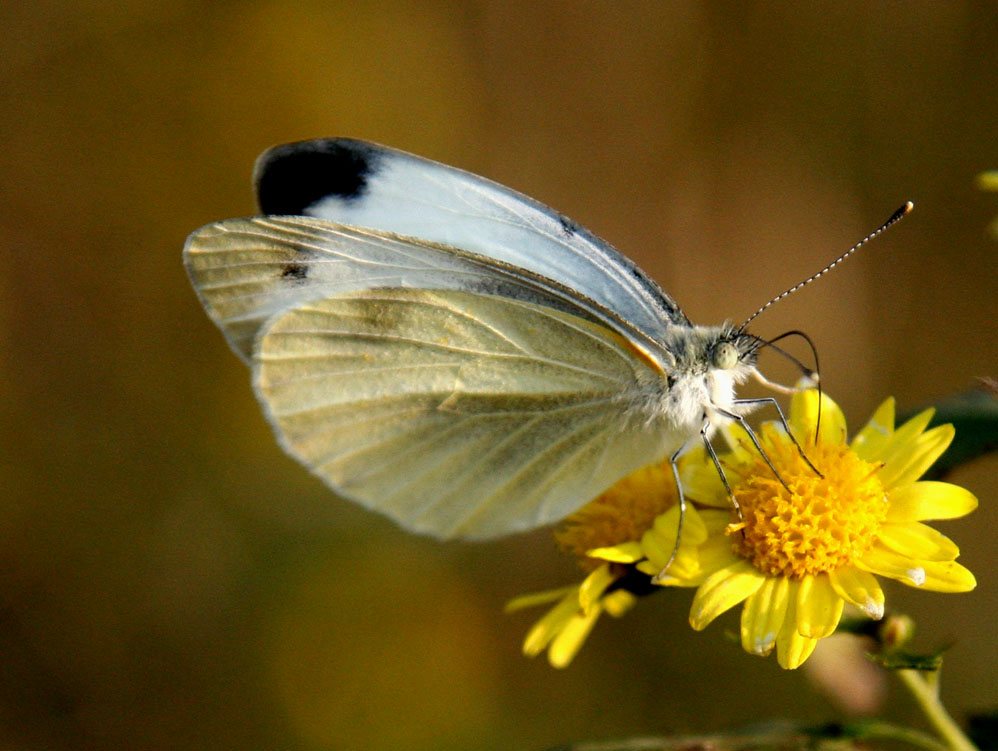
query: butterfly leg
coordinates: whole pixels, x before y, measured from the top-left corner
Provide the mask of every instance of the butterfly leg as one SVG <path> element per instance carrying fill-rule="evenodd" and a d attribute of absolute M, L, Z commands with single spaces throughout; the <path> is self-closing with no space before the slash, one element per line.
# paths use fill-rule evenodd
<path fill-rule="evenodd" d="M 791 430 L 784 413 L 777 400 L 772 397 L 764 398 L 742 399 L 735 400 L 734 405 L 758 406 L 768 404 L 772 405 L 778 413 L 782 426 L 794 444 L 802 459 L 817 476 L 823 478 L 824 476 L 813 464 L 804 451 L 801 445 Z"/>
<path fill-rule="evenodd" d="M 670 465 L 676 486 L 679 511 L 679 518 L 677 526 L 676 538 L 673 549 L 665 566 L 653 577 L 652 582 L 657 584 L 663 580 L 676 557 L 679 550 L 687 507 L 678 469 L 678 459 L 688 445 L 688 440 L 670 457 Z M 742 519 L 742 513 L 714 449 L 709 440 L 710 423 L 706 416 L 700 434 L 702 439 L 729 497 L 730 501 L 740 520 Z"/>
<path fill-rule="evenodd" d="M 739 521 L 743 520 L 742 512 L 739 503 L 735 497 L 714 449 L 710 442 L 708 433 L 710 426 L 709 421 L 705 421 L 704 425 L 701 430 L 701 435 L 703 442 L 710 457 L 725 488 L 728 498 L 738 517 Z"/>
<path fill-rule="evenodd" d="M 735 421 L 743 428 L 762 458 L 775 476 L 788 492 L 793 493 L 777 470 L 762 446 L 755 431 L 748 423 L 745 417 L 737 413 L 715 408 L 719 414 Z"/>
<path fill-rule="evenodd" d="M 686 512 L 686 503 L 678 468 L 678 460 L 690 441 L 686 441 L 671 456 L 669 462 L 674 479 L 677 493 L 677 501 L 679 509 L 679 516 L 674 547 L 666 564 L 652 579 L 652 583 L 656 584 L 661 583 L 678 554 Z"/>

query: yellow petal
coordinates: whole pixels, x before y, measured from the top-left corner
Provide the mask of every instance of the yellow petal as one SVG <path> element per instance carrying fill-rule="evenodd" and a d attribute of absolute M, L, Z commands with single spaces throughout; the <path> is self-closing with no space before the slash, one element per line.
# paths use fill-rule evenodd
<path fill-rule="evenodd" d="M 663 586 L 696 586 L 703 581 L 706 575 L 702 575 L 698 548 L 682 546 L 669 567 L 665 576 L 653 583 Z M 651 561 L 644 561 L 638 565 L 638 570 L 648 573 L 653 577 L 658 577 L 662 572 L 662 567 L 654 565 Z"/>
<path fill-rule="evenodd" d="M 700 510 L 699 515 L 708 533 L 708 539 L 725 529 L 732 519 L 732 514 L 730 506 L 727 506 L 725 511 L 715 510 Z"/>
<path fill-rule="evenodd" d="M 863 570 L 900 581 L 911 586 L 922 586 L 925 582 L 926 572 L 921 563 L 907 556 L 901 555 L 876 542 L 861 558 L 856 560 L 854 565 Z"/>
<path fill-rule="evenodd" d="M 732 550 L 730 538 L 723 534 L 717 534 L 698 548 L 699 561 L 701 570 L 706 571 L 708 576 L 743 559 Z"/>
<path fill-rule="evenodd" d="M 726 424 L 719 432 L 725 439 L 729 448 L 723 453 L 725 457 L 724 465 L 752 464 L 756 455 L 756 451 L 746 430 L 738 424 Z M 709 466 L 713 466 L 713 462 L 708 457 Z M 722 492 L 726 498 L 727 496 L 722 484 Z"/>
<path fill-rule="evenodd" d="M 689 505 L 687 510 L 682 533 L 681 546 L 698 546 L 707 540 L 708 536 L 708 531 L 704 523 L 700 514 L 695 507 Z"/>
<path fill-rule="evenodd" d="M 777 655 L 778 663 L 785 669 L 796 669 L 810 656 L 819 640 L 802 636 L 798 631 L 796 614 L 799 584 L 791 580 L 789 584 L 787 610 L 785 618 L 777 638 Z"/>
<path fill-rule="evenodd" d="M 637 601 L 637 597 L 630 592 L 623 589 L 618 589 L 606 595 L 600 600 L 604 610 L 610 615 L 616 618 L 620 617 L 633 608 Z"/>
<path fill-rule="evenodd" d="M 609 564 L 603 564 L 589 574 L 579 587 L 578 602 L 583 611 L 587 613 L 597 604 L 603 593 L 618 577 L 610 572 Z"/>
<path fill-rule="evenodd" d="M 667 565 L 675 550 L 676 534 L 678 530 L 679 514 L 678 507 L 674 506 L 656 518 L 651 529 L 645 532 L 640 544 L 643 553 L 660 571 Z M 696 509 L 689 505 L 683 525 L 680 550 L 702 544 L 708 537 L 708 532 Z"/>
<path fill-rule="evenodd" d="M 933 481 L 921 481 L 890 490 L 888 494 L 890 503 L 887 516 L 888 522 L 901 522 L 959 518 L 978 508 L 978 500 L 973 494 L 961 487 L 948 483 Z"/>
<path fill-rule="evenodd" d="M 784 577 L 769 577 L 755 593 L 748 597 L 742 611 L 741 622 L 741 643 L 746 652 L 761 656 L 768 655 L 772 650 L 786 614 L 789 586 L 789 580 Z"/>
<path fill-rule="evenodd" d="M 569 593 L 531 628 L 524 641 L 523 650 L 524 654 L 530 657 L 535 656 L 545 649 L 554 637 L 563 630 L 566 625 L 579 611 L 577 588 L 573 587 Z"/>
<path fill-rule="evenodd" d="M 577 587 L 573 586 L 518 596 L 506 603 L 504 610 L 508 613 L 515 612 L 524 609 L 534 607 L 556 601 L 564 597 L 567 593 L 576 591 Z"/>
<path fill-rule="evenodd" d="M 655 519 L 653 526 L 644 533 L 640 542 L 641 548 L 644 556 L 661 569 L 667 564 L 675 549 L 676 535 L 678 526 L 679 512 L 678 506 L 673 506 Z"/>
<path fill-rule="evenodd" d="M 946 536 L 929 526 L 916 522 L 901 524 L 882 524 L 876 536 L 885 546 L 898 553 L 912 558 L 930 561 L 951 561 L 956 559 L 959 554 L 959 547 Z"/>
<path fill-rule="evenodd" d="M 931 591 L 954 593 L 972 591 L 976 586 L 976 578 L 968 569 L 954 561 L 938 562 L 921 562 L 925 572 L 925 580 L 920 588 Z"/>
<path fill-rule="evenodd" d="M 690 624 L 696 630 L 702 630 L 719 615 L 739 603 L 759 589 L 765 580 L 765 576 L 746 561 L 740 559 L 738 562 L 718 571 L 707 578 L 697 591 L 692 604 L 690 614 Z"/>
<path fill-rule="evenodd" d="M 895 412 L 895 399 L 891 396 L 881 404 L 867 423 L 856 435 L 852 441 L 851 446 L 858 456 L 865 461 L 874 461 L 881 452 L 888 442 L 894 430 Z"/>
<path fill-rule="evenodd" d="M 681 541 L 682 545 L 698 545 L 703 543 L 708 537 L 706 528 L 695 507 L 688 504 L 683 522 Z M 671 539 L 671 544 L 675 545 L 675 539 L 679 526 L 679 506 L 674 506 L 666 512 L 656 517 L 652 527 L 664 538 Z"/>
<path fill-rule="evenodd" d="M 586 555 L 590 557 L 613 562 L 629 564 L 641 560 L 644 556 L 640 543 L 636 541 L 630 541 L 613 546 L 596 548 L 587 551 Z"/>
<path fill-rule="evenodd" d="M 814 443 L 815 428 L 818 422 L 818 393 L 816 389 L 808 389 L 797 393 L 792 397 L 789 423 L 794 435 L 803 447 Z M 844 414 L 837 404 L 825 394 L 821 394 L 820 439 L 823 443 L 844 444 L 846 436 L 846 422 Z"/>
<path fill-rule="evenodd" d="M 576 614 L 555 637 L 548 651 L 548 660 L 552 667 L 563 668 L 568 666 L 581 648 L 596 622 L 601 612 L 601 608 L 593 608 L 590 612 L 583 614 Z"/>
<path fill-rule="evenodd" d="M 655 577 L 661 572 L 661 568 L 656 566 L 647 560 L 639 562 L 636 566 L 636 569 L 641 572 L 647 574 L 651 577 Z M 668 583 L 659 582 L 665 586 L 670 585 L 676 585 L 672 582 L 666 582 Z"/>
<path fill-rule="evenodd" d="M 667 566 L 674 550 L 674 535 L 670 538 L 665 538 L 652 528 L 643 534 L 640 543 L 644 556 L 656 571 L 660 571 Z"/>
<path fill-rule="evenodd" d="M 716 519 L 710 523 L 717 528 L 704 544 L 695 549 L 698 567 L 697 574 L 680 578 L 677 574 L 682 571 L 681 564 L 670 567 L 669 574 L 661 584 L 668 586 L 691 587 L 698 587 L 711 575 L 724 568 L 743 560 L 733 552 L 729 538 L 722 533 L 729 517 L 724 513 L 723 518 L 724 523 L 718 524 Z M 638 564 L 637 569 L 652 576 L 661 572 L 661 566 L 656 566 L 648 560 Z M 687 548 L 681 548 L 676 564 L 686 553 Z"/>
<path fill-rule="evenodd" d="M 716 468 L 708 458 L 705 462 L 687 464 L 681 475 L 684 492 L 687 498 L 709 506 L 718 507 L 729 507 L 729 502 L 725 489 Z"/>
<path fill-rule="evenodd" d="M 869 617 L 875 620 L 880 620 L 884 614 L 885 597 L 882 589 L 874 576 L 867 572 L 853 566 L 846 566 L 829 572 L 829 581 L 837 593 L 846 601 L 854 605 Z"/>
<path fill-rule="evenodd" d="M 859 568 L 894 579 L 911 586 L 931 591 L 948 592 L 952 593 L 969 591 L 976 587 L 976 579 L 968 569 L 953 561 L 936 562 L 912 559 L 898 554 L 876 543 L 856 564 Z"/>
<path fill-rule="evenodd" d="M 777 641 L 777 660 L 782 668 L 790 670 L 795 669 L 802 665 L 813 652 L 819 640 L 802 636 L 794 630 L 788 629 L 781 631 L 781 637 Z"/>
<path fill-rule="evenodd" d="M 877 456 L 863 457 L 866 461 L 893 461 L 898 453 L 906 450 L 909 443 L 922 434 L 935 414 L 935 408 L 929 408 L 911 418 L 893 432 Z"/>
<path fill-rule="evenodd" d="M 796 607 L 797 629 L 801 636 L 816 639 L 824 638 L 834 632 L 842 615 L 844 602 L 831 585 L 827 575 L 806 575 L 799 583 Z"/>
<path fill-rule="evenodd" d="M 891 458 L 885 458 L 885 466 L 878 472 L 878 477 L 885 488 L 900 487 L 918 480 L 946 450 L 952 441 L 956 431 L 951 424 L 945 424 L 932 429 L 918 436 L 906 444 L 904 450 L 900 450 L 893 454 Z"/>

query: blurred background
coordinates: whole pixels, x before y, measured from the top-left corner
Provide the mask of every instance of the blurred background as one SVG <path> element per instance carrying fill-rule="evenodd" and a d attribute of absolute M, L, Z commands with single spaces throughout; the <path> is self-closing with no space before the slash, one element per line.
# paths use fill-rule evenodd
<path fill-rule="evenodd" d="M 12 1 L 0 10 L 0 362 L 0 749 L 539 749 L 574 740 L 723 729 L 785 715 L 817 722 L 843 716 L 841 707 L 814 688 L 812 675 L 745 655 L 724 633 L 738 627 L 735 614 L 697 635 L 686 626 L 689 591 L 657 594 L 621 621 L 603 620 L 572 667 L 560 672 L 520 656 L 521 637 L 540 612 L 503 615 L 509 597 L 577 581 L 576 565 L 553 550 L 548 530 L 484 545 L 442 544 L 405 534 L 388 522 L 339 500 L 279 450 L 253 398 L 247 373 L 203 312 L 185 276 L 180 253 L 186 234 L 207 222 L 255 213 L 250 181 L 253 159 L 270 144 L 338 134 L 385 143 L 486 175 L 556 207 L 634 257 L 700 324 L 743 319 L 767 299 L 819 269 L 911 198 L 917 211 L 843 268 L 767 313 L 753 329 L 763 336 L 801 327 L 818 342 L 825 385 L 857 427 L 887 394 L 911 409 L 996 374 L 997 243 L 985 229 L 998 212 L 998 194 L 978 191 L 974 175 L 998 165 L 997 5 L 987 2 L 914 3 L 468 2 L 461 0 L 98 2 L 91 0 Z M 924 649 L 950 642 L 943 694 L 957 715 L 998 705 L 995 460 L 992 456 L 951 477 L 980 496 L 982 507 L 968 519 L 941 524 L 981 583 L 970 595 L 941 595 L 891 587 L 888 603 L 916 617 Z M 908 697 L 889 686 L 880 712 L 893 720 L 918 722 Z"/>

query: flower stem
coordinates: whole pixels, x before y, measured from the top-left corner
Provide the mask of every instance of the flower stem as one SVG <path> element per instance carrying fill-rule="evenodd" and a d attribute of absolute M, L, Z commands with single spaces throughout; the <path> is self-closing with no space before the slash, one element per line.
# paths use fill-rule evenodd
<path fill-rule="evenodd" d="M 855 729 L 845 726 L 854 733 L 855 740 L 866 740 L 878 738 L 887 738 L 904 742 L 909 745 L 929 751 L 949 751 L 949 747 L 934 736 L 922 731 L 910 728 L 893 725 L 889 723 L 877 721 L 868 721 L 856 724 Z"/>
<path fill-rule="evenodd" d="M 922 671 L 911 669 L 902 669 L 895 672 L 911 693 L 927 718 L 947 747 L 952 751 L 978 751 L 976 747 L 963 732 L 946 710 L 940 699 L 937 680 L 930 682 Z"/>

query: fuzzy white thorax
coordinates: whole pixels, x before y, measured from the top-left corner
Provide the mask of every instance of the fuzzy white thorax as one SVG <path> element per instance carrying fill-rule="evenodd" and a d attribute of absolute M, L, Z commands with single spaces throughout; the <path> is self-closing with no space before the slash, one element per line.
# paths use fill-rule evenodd
<path fill-rule="evenodd" d="M 631 395 L 627 409 L 651 431 L 661 436 L 665 451 L 672 453 L 692 437 L 697 436 L 706 424 L 708 438 L 720 427 L 731 420 L 723 414 L 737 412 L 735 388 L 755 371 L 753 358 L 739 359 L 731 368 L 719 368 L 713 363 L 712 354 L 715 345 L 730 336 L 732 330 L 727 325 L 715 327 L 696 326 L 676 330 L 666 347 L 673 360 L 664 377 L 650 374 L 639 381 L 637 393 Z"/>

